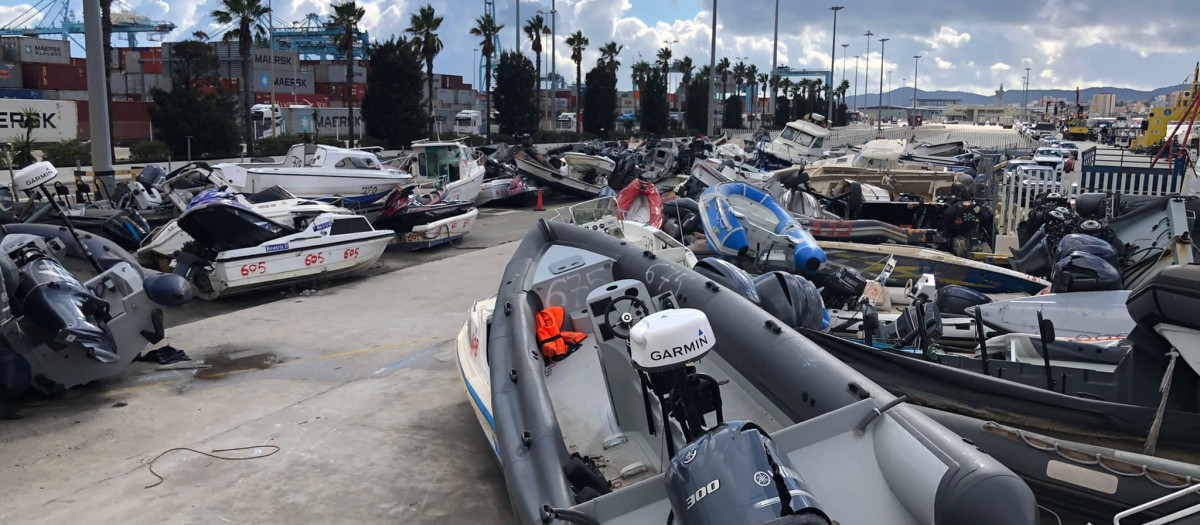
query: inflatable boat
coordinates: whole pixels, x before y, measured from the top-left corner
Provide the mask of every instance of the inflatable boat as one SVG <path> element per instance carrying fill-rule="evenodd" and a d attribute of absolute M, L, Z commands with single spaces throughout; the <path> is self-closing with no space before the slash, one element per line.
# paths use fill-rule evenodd
<path fill-rule="evenodd" d="M 711 186 L 703 192 L 699 204 L 707 245 L 714 252 L 730 258 L 747 258 L 755 262 L 756 266 L 767 269 L 782 269 L 804 273 L 816 272 L 826 261 L 826 254 L 812 237 L 798 225 L 795 219 L 766 193 L 745 183 L 730 182 Z"/>
<path fill-rule="evenodd" d="M 472 407 L 502 467 L 516 519 L 521 523 L 723 524 L 728 523 L 817 524 L 1035 524 L 1037 506 L 1026 484 L 995 460 L 849 368 L 741 296 L 681 266 L 598 231 L 542 221 L 522 241 L 505 270 L 497 297 L 474 304 L 457 339 L 457 360 Z M 563 339 L 580 344 L 573 352 L 557 354 Z M 555 349 L 556 360 L 547 359 L 548 346 Z"/>
<path fill-rule="evenodd" d="M 662 198 L 653 183 L 639 179 L 632 182 L 618 193 L 616 198 L 618 207 L 622 213 L 623 219 L 646 224 L 654 228 L 661 228 L 663 223 Z"/>

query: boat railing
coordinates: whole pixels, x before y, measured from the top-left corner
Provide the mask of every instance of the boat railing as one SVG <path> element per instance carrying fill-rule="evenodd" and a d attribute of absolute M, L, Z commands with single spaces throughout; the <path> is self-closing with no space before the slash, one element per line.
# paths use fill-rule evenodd
<path fill-rule="evenodd" d="M 1200 484 L 1193 484 L 1187 487 L 1167 495 L 1131 508 L 1116 514 L 1113 519 L 1113 525 L 1121 525 L 1121 520 L 1133 516 L 1146 510 L 1160 506 L 1190 494 L 1200 492 Z M 1145 523 L 1145 525 L 1163 525 L 1200 513 L 1200 504 L 1197 504 Z"/>

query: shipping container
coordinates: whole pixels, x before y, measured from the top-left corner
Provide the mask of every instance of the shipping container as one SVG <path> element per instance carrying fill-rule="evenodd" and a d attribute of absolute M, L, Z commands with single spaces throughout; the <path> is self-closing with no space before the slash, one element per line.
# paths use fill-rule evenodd
<path fill-rule="evenodd" d="M 71 90 L 43 90 L 43 98 L 50 100 L 68 100 L 75 101 L 88 100 L 89 95 L 89 91 Z"/>
<path fill-rule="evenodd" d="M 109 86 L 109 94 L 115 96 L 128 94 L 129 90 L 126 73 L 116 72 L 110 73 Z"/>
<path fill-rule="evenodd" d="M 42 93 L 40 90 L 17 88 L 0 88 L 0 99 L 13 99 L 36 100 L 43 98 Z"/>
<path fill-rule="evenodd" d="M 284 108 L 283 112 L 285 116 L 285 129 L 293 133 L 313 133 L 320 137 L 345 138 L 348 132 L 348 110 L 344 108 Z M 365 133 L 361 119 L 360 108 L 354 107 L 353 112 L 356 134 Z"/>
<path fill-rule="evenodd" d="M 0 61 L 0 88 L 22 88 L 22 78 L 20 65 L 14 62 Z"/>
<path fill-rule="evenodd" d="M 0 46 L 4 60 L 25 63 L 55 64 L 66 65 L 71 63 L 70 48 L 70 42 L 63 40 L 54 40 L 30 37 L 5 37 L 0 40 Z"/>
<path fill-rule="evenodd" d="M 317 107 L 329 107 L 330 103 L 330 99 L 328 95 L 314 94 L 308 94 L 304 95 L 298 94 L 293 98 L 289 93 L 277 93 L 275 97 L 275 103 L 282 106 L 297 105 L 307 105 Z M 254 104 L 270 104 L 270 93 L 261 93 L 255 93 Z"/>
<path fill-rule="evenodd" d="M 23 87 L 31 89 L 52 90 L 87 90 L 86 68 L 69 65 L 47 64 L 34 64 L 24 63 L 21 65 L 22 73 Z"/>
<path fill-rule="evenodd" d="M 282 92 L 301 94 L 315 94 L 315 82 L 312 74 L 303 73 L 297 74 L 290 71 L 284 71 L 276 69 L 274 73 L 274 89 L 277 93 Z M 270 92 L 272 88 L 272 72 L 267 68 L 260 68 L 255 71 L 253 92 Z"/>
<path fill-rule="evenodd" d="M 77 138 L 78 135 L 76 101 L 0 99 L 0 137 L 11 137 L 24 132 L 25 110 L 33 110 L 38 116 L 33 135 L 34 140 L 40 142 L 57 142 Z"/>
<path fill-rule="evenodd" d="M 346 66 L 343 64 L 323 64 L 315 68 L 316 81 L 320 82 L 339 83 L 344 83 L 346 79 Z M 356 63 L 353 73 L 353 81 L 356 83 L 366 83 L 367 70 L 360 63 Z"/>

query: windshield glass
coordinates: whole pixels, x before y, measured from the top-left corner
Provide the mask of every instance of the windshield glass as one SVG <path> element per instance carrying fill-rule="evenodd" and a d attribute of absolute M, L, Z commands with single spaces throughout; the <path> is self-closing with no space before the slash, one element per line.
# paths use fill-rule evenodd
<path fill-rule="evenodd" d="M 555 220 L 571 224 L 582 225 L 600 221 L 606 218 L 618 218 L 619 210 L 615 198 L 605 197 L 581 203 L 568 207 L 557 209 Z"/>
<path fill-rule="evenodd" d="M 456 118 L 455 123 L 458 126 L 470 126 L 474 123 L 471 118 Z"/>
<path fill-rule="evenodd" d="M 1047 148 L 1043 148 L 1037 150 L 1035 154 L 1037 156 L 1061 156 L 1059 150 Z"/>

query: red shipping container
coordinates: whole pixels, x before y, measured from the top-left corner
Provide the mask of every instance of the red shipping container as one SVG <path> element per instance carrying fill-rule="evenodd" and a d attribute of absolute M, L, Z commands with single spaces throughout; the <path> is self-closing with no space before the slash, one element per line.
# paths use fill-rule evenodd
<path fill-rule="evenodd" d="M 150 48 L 145 50 L 141 51 L 141 57 L 143 61 L 142 65 L 143 71 L 148 74 L 161 74 L 163 71 L 162 55 L 161 48 Z"/>
<path fill-rule="evenodd" d="M 110 114 L 111 118 L 114 122 L 133 121 L 149 121 L 149 116 L 147 109 L 148 104 L 140 102 L 126 101 L 114 101 L 110 103 Z"/>
<path fill-rule="evenodd" d="M 86 71 L 84 67 L 69 65 L 47 64 L 33 64 L 27 63 L 22 65 L 23 87 L 28 89 L 51 90 L 86 91 L 87 87 Z"/>

